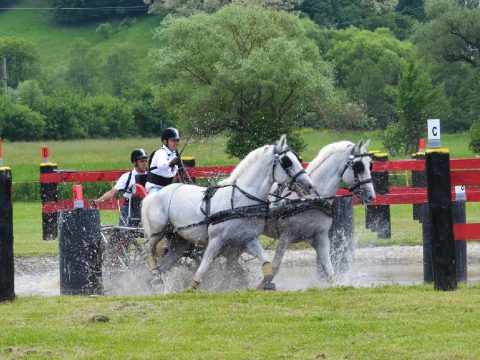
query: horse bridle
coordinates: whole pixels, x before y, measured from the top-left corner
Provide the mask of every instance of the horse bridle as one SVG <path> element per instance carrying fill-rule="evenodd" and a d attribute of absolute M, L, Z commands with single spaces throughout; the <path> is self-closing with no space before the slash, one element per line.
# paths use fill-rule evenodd
<path fill-rule="evenodd" d="M 364 157 L 369 157 L 368 153 L 355 154 L 356 146 L 353 146 L 347 162 L 340 175 L 341 179 L 348 168 L 352 169 L 354 176 L 354 185 L 348 188 L 349 191 L 355 194 L 361 192 L 361 190 L 357 191 L 362 185 L 370 183 L 374 183 L 371 177 L 360 182 L 359 175 L 365 171 L 365 166 L 361 160 Z M 360 160 L 355 161 L 355 159 L 360 159 Z"/>
<path fill-rule="evenodd" d="M 291 181 L 289 185 L 289 188 L 295 183 L 297 178 L 301 175 L 307 173 L 303 168 L 296 173 L 292 175 L 290 171 L 293 164 L 290 158 L 286 154 L 292 150 L 288 147 L 281 151 L 282 152 L 277 152 L 275 147 L 274 150 L 274 160 L 273 165 L 272 178 L 273 182 L 277 182 L 275 179 L 275 173 L 276 165 L 279 164 L 283 168 L 287 175 L 291 177 Z"/>

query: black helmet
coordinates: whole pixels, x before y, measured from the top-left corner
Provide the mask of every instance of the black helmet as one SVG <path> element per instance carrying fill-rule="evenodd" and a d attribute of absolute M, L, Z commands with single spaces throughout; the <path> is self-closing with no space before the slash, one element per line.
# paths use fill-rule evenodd
<path fill-rule="evenodd" d="M 161 139 L 162 141 L 170 139 L 174 139 L 179 140 L 181 139 L 179 131 L 176 128 L 170 127 L 162 131 Z"/>
<path fill-rule="evenodd" d="M 144 159 L 148 158 L 148 154 L 143 150 L 145 149 L 136 149 L 132 151 L 131 156 L 131 162 L 134 162 L 140 159 Z"/>

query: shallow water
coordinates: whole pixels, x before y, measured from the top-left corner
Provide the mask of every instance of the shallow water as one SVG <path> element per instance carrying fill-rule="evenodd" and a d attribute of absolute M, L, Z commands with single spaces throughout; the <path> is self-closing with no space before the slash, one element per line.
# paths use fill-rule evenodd
<path fill-rule="evenodd" d="M 419 284 L 423 282 L 422 246 L 393 246 L 356 249 L 355 263 L 348 273 L 336 277 L 336 285 L 367 287 L 389 284 Z M 154 289 L 149 286 L 149 271 L 145 268 L 138 268 L 130 272 L 113 273 L 105 269 L 103 275 L 103 285 L 105 294 L 126 295 L 139 295 L 177 292 L 189 285 L 195 269 L 187 263 L 170 271 L 163 279 L 165 284 Z M 37 295 L 50 296 L 60 295 L 59 262 L 57 257 L 37 257 L 33 258 L 15 258 L 15 292 L 17 296 Z M 311 250 L 295 250 L 286 252 L 281 269 L 275 280 L 277 290 L 293 291 L 316 287 L 325 287 L 332 286 L 325 282 L 316 280 L 315 263 L 315 252 Z M 215 261 L 202 284 L 202 288 L 213 291 L 235 290 L 249 288 L 256 288 L 262 277 L 260 265 L 257 260 L 252 260 L 247 256 L 242 261 L 244 272 L 233 274 L 227 270 L 221 259 Z M 469 243 L 467 252 L 468 256 L 468 282 L 480 282 L 480 245 Z M 274 252 L 269 252 L 271 258 Z"/>

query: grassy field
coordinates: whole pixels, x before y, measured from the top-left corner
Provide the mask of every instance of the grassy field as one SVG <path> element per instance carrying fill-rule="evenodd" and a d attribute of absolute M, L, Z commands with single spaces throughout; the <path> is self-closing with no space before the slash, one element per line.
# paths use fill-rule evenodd
<path fill-rule="evenodd" d="M 100 23 L 94 23 L 78 26 L 59 26 L 51 23 L 51 10 L 43 10 L 39 8 L 49 7 L 49 1 L 43 0 L 24 0 L 19 2 L 18 8 L 36 8 L 32 10 L 13 10 L 0 12 L 0 36 L 14 36 L 26 38 L 34 43 L 39 53 L 41 68 L 47 70 L 57 70 L 67 65 L 70 57 L 70 50 L 77 39 L 81 38 L 86 40 L 105 57 L 117 43 L 129 43 L 134 44 L 140 58 L 145 58 L 149 50 L 155 43 L 152 37 L 152 30 L 159 25 L 163 17 L 159 15 L 139 16 L 136 23 L 128 29 L 113 33 L 108 39 L 104 39 L 94 31 Z M 109 21 L 114 28 L 118 27 L 119 19 Z"/>
<path fill-rule="evenodd" d="M 133 297 L 81 297 L 69 296 L 20 298 L 13 302 L 0 304 L 0 358 L 14 359 L 244 359 L 480 359 L 479 317 L 477 309 L 480 305 L 480 286 L 463 286 L 455 292 L 436 292 L 431 285 L 405 287 L 391 286 L 358 289 L 345 287 L 297 292 L 265 292 L 249 291 L 214 293 L 185 293 L 163 296 Z"/>
<path fill-rule="evenodd" d="M 50 160 L 58 164 L 58 168 L 80 170 L 128 169 L 130 165 L 128 159 L 132 149 L 142 147 L 149 153 L 160 146 L 159 137 L 145 138 L 89 140 L 34 142 L 3 143 L 3 155 L 4 163 L 12 169 L 14 182 L 31 181 L 38 181 L 41 158 L 41 146 L 48 146 L 50 150 Z M 301 155 L 306 162 L 313 159 L 324 145 L 335 141 L 346 140 L 357 142 L 361 139 L 371 139 L 370 150 L 384 150 L 380 133 L 372 131 L 368 132 L 348 132 L 318 131 L 304 128 L 301 132 L 307 146 Z M 190 139 L 182 155 L 195 157 L 197 166 L 225 165 L 238 163 L 239 159 L 229 157 L 224 151 L 227 139 L 221 135 L 206 139 Z M 466 133 L 460 134 L 444 134 L 442 138 L 442 145 L 450 149 L 452 158 L 466 158 L 476 156 L 468 148 L 468 141 Z M 180 148 L 184 147 L 182 142 Z"/>

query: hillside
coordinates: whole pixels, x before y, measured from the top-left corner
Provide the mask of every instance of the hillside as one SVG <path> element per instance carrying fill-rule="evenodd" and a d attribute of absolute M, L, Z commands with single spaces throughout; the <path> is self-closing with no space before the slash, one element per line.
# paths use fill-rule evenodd
<path fill-rule="evenodd" d="M 47 70 L 65 66 L 69 59 L 69 53 L 76 39 L 83 38 L 89 42 L 103 55 L 107 55 L 116 44 L 128 42 L 134 44 L 142 58 L 146 57 L 149 48 L 153 46 L 152 31 L 160 22 L 163 16 L 159 15 L 149 15 L 137 17 L 138 21 L 129 28 L 113 33 L 110 38 L 104 39 L 99 35 L 95 31 L 99 24 L 106 21 L 73 27 L 58 26 L 50 21 L 50 10 L 41 9 L 47 6 L 47 0 L 22 0 L 14 9 L 0 12 L 0 36 L 19 36 L 31 40 L 37 47 L 40 57 L 40 68 Z M 114 29 L 118 28 L 121 18 L 117 18 L 109 21 Z M 37 8 L 34 10 L 24 10 L 20 8 Z"/>

